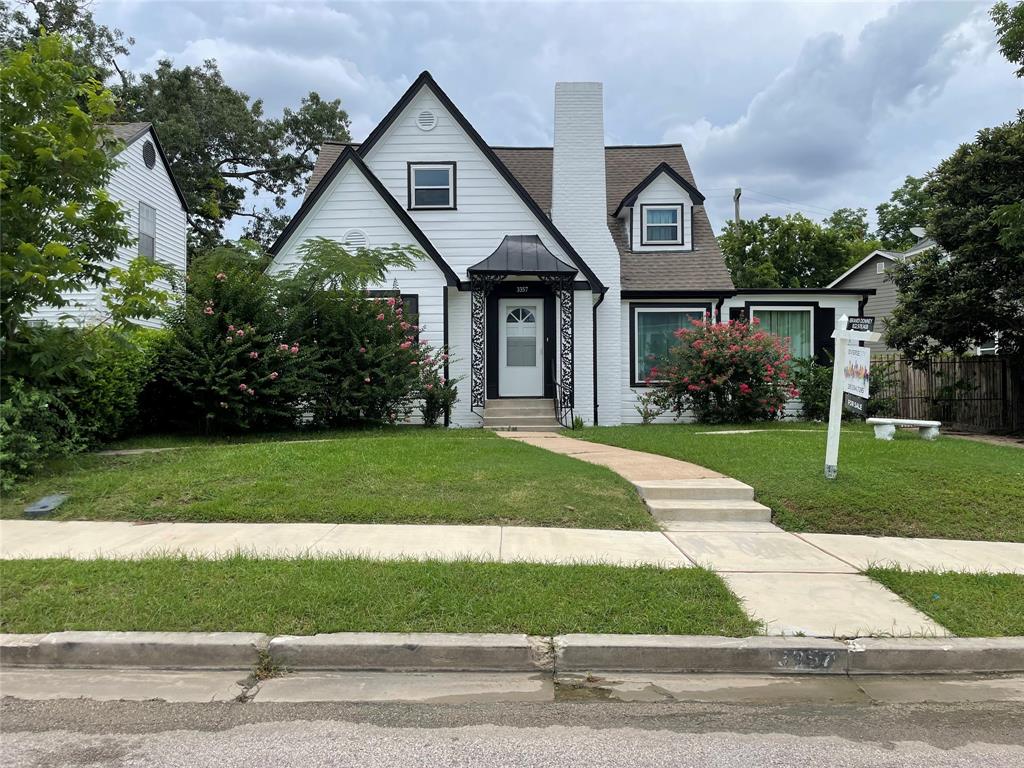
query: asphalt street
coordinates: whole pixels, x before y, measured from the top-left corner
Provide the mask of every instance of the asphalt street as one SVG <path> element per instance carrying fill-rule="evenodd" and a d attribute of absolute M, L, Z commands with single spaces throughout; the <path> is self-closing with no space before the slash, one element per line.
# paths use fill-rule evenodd
<path fill-rule="evenodd" d="M 6 699 L 0 705 L 3 729 L 0 763 L 10 768 L 43 766 L 236 767 L 271 766 L 278 768 L 437 766 L 500 768 L 515 766 L 663 766 L 738 767 L 827 765 L 831 768 L 907 766 L 1013 768 L 1024 765 L 1024 712 L 1019 702 L 935 704 L 725 704 L 592 702 L 469 704 L 302 704 L 258 703 L 173 704 L 161 702 L 25 701 Z"/>

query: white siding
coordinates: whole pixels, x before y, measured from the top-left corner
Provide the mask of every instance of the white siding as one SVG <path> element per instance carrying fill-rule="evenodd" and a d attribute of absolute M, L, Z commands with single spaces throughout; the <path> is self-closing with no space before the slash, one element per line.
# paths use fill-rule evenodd
<path fill-rule="evenodd" d="M 144 202 L 156 209 L 156 227 L 155 258 L 179 271 L 184 271 L 186 263 L 187 220 L 168 170 L 158 154 L 154 169 L 147 168 L 143 159 L 143 147 L 147 140 L 155 141 L 151 130 L 137 139 L 117 156 L 118 166 L 113 173 L 108 188 L 111 197 L 121 203 L 126 213 L 125 224 L 134 239 L 138 236 L 139 203 Z M 106 308 L 102 301 L 102 288 L 95 287 L 84 292 L 66 295 L 74 304 L 61 308 L 43 308 L 33 317 L 51 322 L 59 322 L 62 315 L 70 315 L 76 323 L 86 324 L 100 322 L 107 316 Z M 118 249 L 117 257 L 109 266 L 124 267 L 138 255 L 138 247 L 134 242 L 130 247 Z M 146 321 L 141 324 L 153 327 L 161 325 L 160 321 Z M 168 290 L 170 285 L 162 281 L 157 286 Z"/>
<path fill-rule="evenodd" d="M 571 262 L 524 203 L 428 88 L 423 88 L 369 152 L 365 161 L 403 208 L 408 204 L 408 162 L 456 162 L 456 210 L 411 210 L 409 214 L 460 278 L 465 280 L 466 268 L 489 256 L 507 234 L 537 234 L 552 253 L 567 263 Z M 431 131 L 423 131 L 415 126 L 415 116 L 424 109 L 434 111 L 438 123 Z"/>
<path fill-rule="evenodd" d="M 631 250 L 638 252 L 649 251 L 689 251 L 693 249 L 692 231 L 693 205 L 688 192 L 665 174 L 658 177 L 639 194 L 633 208 L 631 242 Z M 660 245 L 642 246 L 642 205 L 660 205 L 658 204 L 682 205 L 683 241 L 682 246 Z"/>

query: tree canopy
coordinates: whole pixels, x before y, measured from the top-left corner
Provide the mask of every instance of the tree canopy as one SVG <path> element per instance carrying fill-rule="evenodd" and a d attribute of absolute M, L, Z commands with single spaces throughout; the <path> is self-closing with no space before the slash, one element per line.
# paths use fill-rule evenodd
<path fill-rule="evenodd" d="M 884 248 L 896 251 L 906 250 L 918 240 L 909 230 L 913 227 L 921 227 L 925 225 L 932 205 L 930 196 L 925 187 L 925 178 L 908 175 L 901 186 L 893 191 L 889 201 L 882 203 L 876 207 L 877 221 L 877 237 Z"/>

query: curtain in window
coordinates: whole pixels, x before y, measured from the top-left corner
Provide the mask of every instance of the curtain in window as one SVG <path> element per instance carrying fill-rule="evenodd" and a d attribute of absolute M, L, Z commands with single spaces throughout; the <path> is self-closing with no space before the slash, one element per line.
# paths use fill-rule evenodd
<path fill-rule="evenodd" d="M 813 347 L 811 337 L 811 312 L 807 311 L 777 310 L 756 310 L 754 314 L 759 321 L 761 329 L 771 334 L 784 338 L 790 339 L 789 352 L 795 358 L 806 358 L 812 355 Z"/>
<path fill-rule="evenodd" d="M 679 210 L 674 208 L 664 208 L 660 209 L 649 209 L 645 211 L 647 231 L 646 239 L 653 242 L 666 241 L 671 241 L 679 239 L 678 219 Z"/>
<path fill-rule="evenodd" d="M 636 338 L 636 362 L 635 367 L 636 381 L 641 382 L 649 376 L 651 369 L 663 364 L 669 349 L 680 342 L 674 335 L 679 328 L 689 328 L 693 319 L 703 319 L 703 311 L 648 311 L 638 310 L 635 316 Z"/>

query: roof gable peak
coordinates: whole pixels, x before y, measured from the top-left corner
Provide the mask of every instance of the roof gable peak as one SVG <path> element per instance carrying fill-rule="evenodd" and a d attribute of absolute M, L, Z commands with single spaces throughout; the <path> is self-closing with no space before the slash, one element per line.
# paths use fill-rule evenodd
<path fill-rule="evenodd" d="M 705 197 L 699 190 L 666 162 L 662 161 L 657 167 L 624 197 L 615 210 L 613 216 L 618 217 L 623 208 L 633 206 L 641 192 L 663 174 L 667 176 L 679 186 L 689 193 L 691 197 L 695 199 L 695 204 L 703 204 Z"/>

